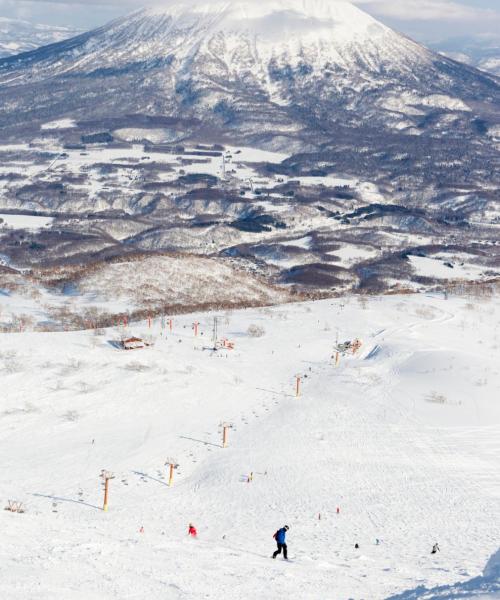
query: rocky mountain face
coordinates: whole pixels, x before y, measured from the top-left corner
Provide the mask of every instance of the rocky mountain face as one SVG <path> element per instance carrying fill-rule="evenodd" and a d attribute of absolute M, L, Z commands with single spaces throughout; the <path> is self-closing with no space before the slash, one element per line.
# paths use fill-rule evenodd
<path fill-rule="evenodd" d="M 49 44 L 56 43 L 76 35 L 80 32 L 70 28 L 31 23 L 25 21 L 0 17 L 0 58 L 16 55 L 25 52 L 32 51 L 42 46 Z"/>

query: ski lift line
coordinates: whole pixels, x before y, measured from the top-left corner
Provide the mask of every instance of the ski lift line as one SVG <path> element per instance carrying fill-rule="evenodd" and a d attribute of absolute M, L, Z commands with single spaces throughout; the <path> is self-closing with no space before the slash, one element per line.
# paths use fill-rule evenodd
<path fill-rule="evenodd" d="M 46 170 L 46 171 L 50 171 L 55 164 L 59 159 L 63 157 L 64 153 L 64 152 L 60 153 L 59 153 L 56 158 L 52 161 Z"/>

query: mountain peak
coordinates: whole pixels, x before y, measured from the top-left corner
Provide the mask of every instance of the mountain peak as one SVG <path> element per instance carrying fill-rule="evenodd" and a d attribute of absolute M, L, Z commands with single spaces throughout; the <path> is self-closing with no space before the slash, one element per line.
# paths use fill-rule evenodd
<path fill-rule="evenodd" d="M 310 33 L 315 36 L 344 34 L 351 37 L 361 34 L 375 35 L 386 33 L 389 29 L 346 0 L 270 0 L 263 2 L 252 0 L 216 0 L 211 2 L 181 2 L 173 5 L 160 2 L 155 6 L 139 11 L 136 15 L 144 17 L 170 17 L 185 22 L 202 20 L 211 20 L 212 26 L 227 30 L 252 30 L 261 39 L 283 37 L 289 33 L 304 34 Z"/>
<path fill-rule="evenodd" d="M 440 56 L 385 26 L 349 2 L 324 0 L 205 0 L 172 4 L 166 1 L 141 10 L 73 39 L 0 61 L 0 117 L 16 123 L 24 105 L 28 107 L 27 119 L 43 115 L 48 122 L 59 105 L 58 94 L 53 93 L 56 82 L 71 109 L 63 116 L 80 118 L 88 115 L 90 106 L 97 117 L 119 114 L 178 115 L 218 127 L 224 124 L 243 134 L 268 129 L 271 122 L 280 135 L 317 127 L 323 132 L 328 123 L 341 123 L 343 127 L 366 123 L 392 129 L 420 132 L 426 124 L 427 106 L 459 107 L 467 112 L 469 98 L 477 104 L 478 92 L 489 102 L 497 91 L 497 83 L 475 71 Z M 39 103 L 32 103 L 34 85 L 41 89 Z M 24 84 L 31 91 L 19 99 L 18 89 Z M 10 109 L 12 96 L 15 100 L 16 111 Z M 45 103 L 46 94 L 55 108 Z"/>
<path fill-rule="evenodd" d="M 215 13 L 238 13 L 247 18 L 258 18 L 277 11 L 290 11 L 318 18 L 335 17 L 342 14 L 351 13 L 365 14 L 348 0 L 269 0 L 265 2 L 253 0 L 216 0 L 212 1 L 204 0 L 200 2 L 180 1 L 173 4 L 159 0 L 154 6 L 137 11 L 152 14 L 179 14 L 179 12 L 189 12 L 202 14 Z"/>

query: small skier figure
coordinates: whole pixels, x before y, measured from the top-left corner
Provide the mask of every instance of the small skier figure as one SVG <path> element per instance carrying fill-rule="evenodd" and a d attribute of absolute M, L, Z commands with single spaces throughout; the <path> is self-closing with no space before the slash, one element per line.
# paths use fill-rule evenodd
<path fill-rule="evenodd" d="M 277 550 L 273 553 L 272 558 L 274 559 L 283 551 L 284 560 L 288 560 L 286 538 L 286 534 L 289 529 L 290 528 L 286 525 L 277 531 L 273 536 L 277 544 Z"/>
<path fill-rule="evenodd" d="M 438 543 L 437 543 L 435 544 L 434 544 L 432 549 L 431 554 L 437 554 L 435 553 L 440 552 L 440 549 Z"/>
<path fill-rule="evenodd" d="M 197 531 L 194 525 L 190 523 L 189 525 L 188 534 L 190 536 L 193 538 L 196 538 L 197 536 Z"/>
<path fill-rule="evenodd" d="M 360 547 L 358 543 L 355 544 L 355 549 L 359 549 Z"/>

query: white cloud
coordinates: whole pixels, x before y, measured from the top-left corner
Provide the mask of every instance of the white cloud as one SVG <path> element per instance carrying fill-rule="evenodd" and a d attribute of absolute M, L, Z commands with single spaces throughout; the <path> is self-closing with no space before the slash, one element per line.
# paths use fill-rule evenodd
<path fill-rule="evenodd" d="M 356 4 L 363 5 L 367 8 L 372 8 L 377 14 L 406 21 L 435 21 L 439 20 L 452 21 L 468 21 L 473 20 L 477 21 L 493 19 L 500 19 L 500 12 L 495 10 L 479 8 L 449 0 L 353 0 Z"/>
<path fill-rule="evenodd" d="M 469 5 L 475 0 L 466 0 L 459 2 L 452 0 L 349 0 L 360 5 L 370 5 L 380 13 L 397 18 L 411 20 L 430 20 L 442 18 L 449 19 L 457 19 L 484 18 L 492 15 L 496 16 L 500 15 L 498 11 L 479 8 Z M 51 8 L 94 5 L 98 6 L 102 9 L 116 8 L 135 9 L 148 4 L 176 4 L 180 2 L 192 2 L 196 0 L 0 0 L 0 9 L 3 7 L 22 6 L 26 8 L 37 6 L 46 5 L 48 12 Z M 264 0 L 252 0 L 256 2 L 261 2 Z M 330 0 L 333 2 L 346 0 Z"/>
<path fill-rule="evenodd" d="M 350 0 L 369 13 L 391 26 L 417 39 L 426 39 L 468 34 L 475 35 L 500 31 L 500 9 L 497 4 L 500 0 Z M 0 15 L 21 18 L 32 21 L 74 26 L 80 28 L 89 28 L 100 25 L 109 20 L 137 9 L 144 5 L 159 4 L 177 4 L 179 0 L 0 0 Z M 202 0 L 180 0 L 186 2 L 194 2 Z M 264 2 L 267 0 L 252 0 L 256 2 Z M 340 0 L 329 0 L 333 2 Z"/>

